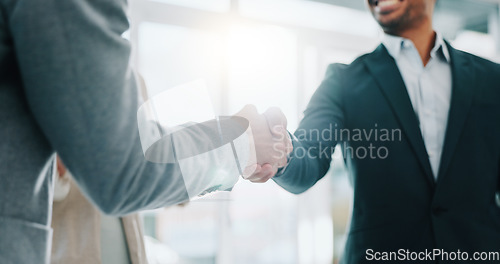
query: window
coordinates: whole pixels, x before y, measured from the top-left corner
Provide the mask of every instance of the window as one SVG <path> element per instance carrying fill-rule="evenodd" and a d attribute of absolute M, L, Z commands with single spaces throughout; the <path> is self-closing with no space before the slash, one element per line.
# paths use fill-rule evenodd
<path fill-rule="evenodd" d="M 229 11 L 230 5 L 230 0 L 153 0 L 155 1 L 168 4 L 181 6 L 186 7 L 199 9 L 217 12 L 225 12 Z"/>
<path fill-rule="evenodd" d="M 261 112 L 272 106 L 279 106 L 287 116 L 290 132 L 295 129 L 310 97 L 321 81 L 329 63 L 346 62 L 376 46 L 379 33 L 366 13 L 308 1 L 246 0 L 237 1 L 209 0 L 135 0 L 131 6 L 132 27 L 130 38 L 134 46 L 134 60 L 148 87 L 149 97 L 189 81 L 203 79 L 207 85 L 217 115 L 234 114 L 246 104 L 255 104 Z M 155 255 L 157 263 L 258 263 L 331 263 L 339 257 L 347 224 L 352 193 L 340 156 L 335 156 L 333 170 L 309 191 L 299 196 L 288 193 L 271 181 L 265 184 L 254 184 L 240 179 L 231 193 L 221 193 L 183 205 L 144 213 L 146 234 L 157 239 L 161 244 L 148 243 L 148 252 Z M 367 21 L 362 29 L 345 27 L 350 21 Z M 359 23 L 352 22 L 352 27 L 359 27 Z M 339 26 L 338 20 L 345 21 Z"/>

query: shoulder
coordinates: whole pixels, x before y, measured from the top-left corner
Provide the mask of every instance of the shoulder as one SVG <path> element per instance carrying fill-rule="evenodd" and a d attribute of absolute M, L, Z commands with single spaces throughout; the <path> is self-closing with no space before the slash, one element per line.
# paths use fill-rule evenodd
<path fill-rule="evenodd" d="M 472 75 L 474 79 L 473 82 L 473 88 L 477 90 L 483 100 L 489 101 L 494 102 L 492 101 L 498 102 L 500 99 L 500 88 L 498 84 L 500 83 L 500 64 L 494 62 L 489 60 L 469 53 L 461 50 L 453 49 L 454 56 L 452 58 L 452 65 L 454 59 L 456 64 L 458 60 L 459 61 L 466 61 L 468 66 L 467 70 L 473 71 Z M 456 65 L 459 67 L 461 65 Z M 499 103 L 494 103 L 497 105 Z"/>
<path fill-rule="evenodd" d="M 497 63 L 482 57 L 460 50 L 456 49 L 452 47 L 454 51 L 456 56 L 462 57 L 466 59 L 472 63 L 476 72 L 480 73 L 494 76 L 498 78 L 500 78 L 500 64 Z"/>
<path fill-rule="evenodd" d="M 360 88 L 366 87 L 366 84 L 371 82 L 371 75 L 369 71 L 369 65 L 380 63 L 387 61 L 384 56 L 390 56 L 382 45 L 379 45 L 374 51 L 361 55 L 349 64 L 343 64 L 337 63 L 329 65 L 325 78 L 325 81 L 332 83 L 339 84 L 347 90 L 350 91 Z"/>
<path fill-rule="evenodd" d="M 366 70 L 365 62 L 371 58 L 379 55 L 382 51 L 382 47 L 380 46 L 373 51 L 369 53 L 362 54 L 349 64 L 338 63 L 334 63 L 329 65 L 326 73 L 326 78 L 331 77 L 348 77 L 354 75 L 359 77 L 362 72 Z"/>

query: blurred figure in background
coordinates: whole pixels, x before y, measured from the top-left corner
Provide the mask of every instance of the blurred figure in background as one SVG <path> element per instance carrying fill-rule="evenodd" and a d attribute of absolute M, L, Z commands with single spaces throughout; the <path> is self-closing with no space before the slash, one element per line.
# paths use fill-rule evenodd
<path fill-rule="evenodd" d="M 99 211 L 79 190 L 70 173 L 59 158 L 57 158 L 57 174 L 55 180 L 54 198 L 52 222 L 53 234 L 51 264 L 85 264 L 89 263 L 98 264 L 144 264 L 148 263 L 146 255 L 142 225 L 138 214 L 133 214 L 121 217 L 108 216 Z"/>

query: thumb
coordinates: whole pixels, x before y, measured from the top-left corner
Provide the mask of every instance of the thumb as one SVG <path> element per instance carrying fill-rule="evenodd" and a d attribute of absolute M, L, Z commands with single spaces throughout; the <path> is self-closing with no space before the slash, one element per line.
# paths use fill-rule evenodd
<path fill-rule="evenodd" d="M 249 105 L 245 105 L 240 111 L 233 115 L 243 117 L 247 119 L 250 121 L 252 120 L 249 120 L 255 118 L 258 114 L 257 107 L 256 109 L 255 105 L 247 104 Z"/>

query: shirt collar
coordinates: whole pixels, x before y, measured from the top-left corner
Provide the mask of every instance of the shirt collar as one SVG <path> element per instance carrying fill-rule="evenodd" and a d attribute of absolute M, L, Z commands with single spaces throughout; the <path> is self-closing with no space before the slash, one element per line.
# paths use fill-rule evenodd
<path fill-rule="evenodd" d="M 402 49 L 405 48 L 409 48 L 413 46 L 413 44 L 411 40 L 402 37 L 391 35 L 384 33 L 384 36 L 382 42 L 388 51 L 390 55 L 394 58 L 398 58 Z M 450 62 L 450 56 L 448 48 L 441 34 L 436 32 L 436 39 L 435 44 L 431 52 L 431 57 L 436 57 L 436 55 L 442 55 L 442 57 L 446 62 Z"/>

